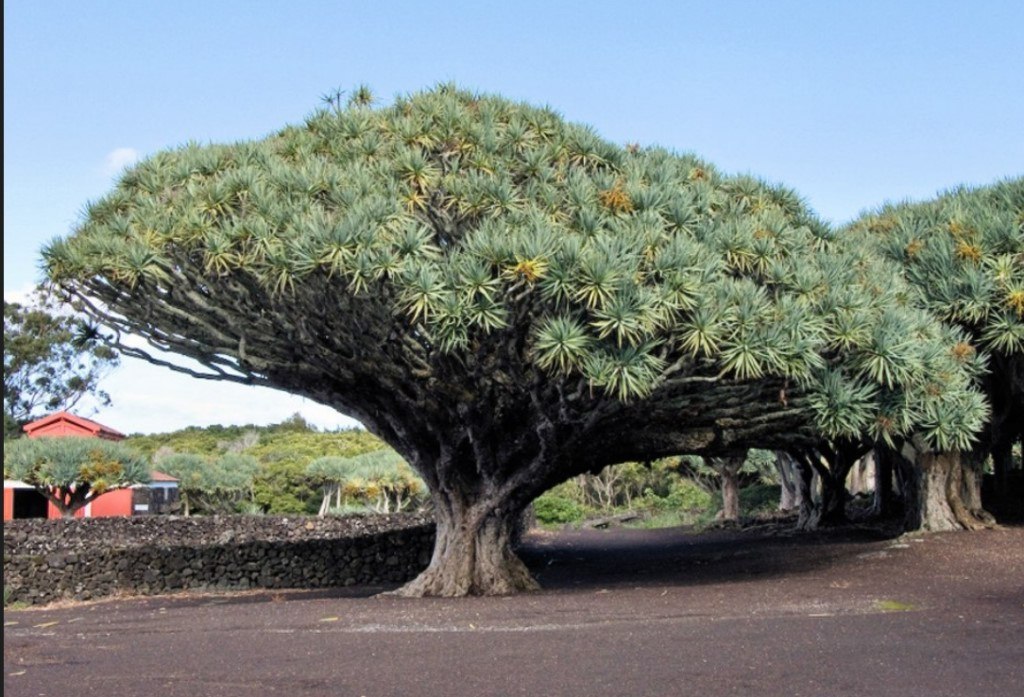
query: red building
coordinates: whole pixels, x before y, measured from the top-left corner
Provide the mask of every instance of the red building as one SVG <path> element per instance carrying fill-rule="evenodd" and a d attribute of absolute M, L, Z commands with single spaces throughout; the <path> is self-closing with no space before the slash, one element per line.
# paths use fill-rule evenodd
<path fill-rule="evenodd" d="M 149 483 L 110 491 L 100 496 L 75 513 L 76 517 L 123 516 L 161 512 L 178 500 L 178 481 L 166 474 L 154 471 Z M 61 411 L 23 426 L 28 438 L 80 436 L 117 441 L 123 440 L 126 436 L 120 432 L 91 420 Z M 32 486 L 16 480 L 4 480 L 3 521 L 15 518 L 61 518 L 60 511 Z"/>

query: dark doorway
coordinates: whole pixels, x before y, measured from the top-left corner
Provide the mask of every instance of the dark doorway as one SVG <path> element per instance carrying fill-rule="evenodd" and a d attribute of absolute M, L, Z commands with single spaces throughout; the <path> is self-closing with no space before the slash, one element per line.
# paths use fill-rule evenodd
<path fill-rule="evenodd" d="M 48 512 L 48 500 L 40 493 L 33 489 L 14 489 L 13 494 L 13 506 L 12 517 L 16 519 L 33 518 L 47 518 Z"/>

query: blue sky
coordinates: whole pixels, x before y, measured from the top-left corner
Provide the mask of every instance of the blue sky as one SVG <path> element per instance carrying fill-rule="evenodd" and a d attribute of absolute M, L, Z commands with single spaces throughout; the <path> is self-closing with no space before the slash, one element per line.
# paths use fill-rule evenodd
<path fill-rule="evenodd" d="M 588 123 L 613 142 L 653 144 L 696 153 L 728 172 L 751 172 L 797 189 L 820 215 L 839 224 L 889 199 L 922 199 L 960 183 L 983 184 L 1024 172 L 1024 4 L 1018 0 L 957 2 L 901 0 L 638 2 L 364 2 L 297 0 L 177 2 L 8 0 L 4 5 L 4 296 L 15 297 L 38 280 L 38 250 L 48 239 L 68 233 L 85 202 L 106 193 L 120 167 L 137 157 L 191 140 L 203 142 L 259 138 L 313 111 L 323 93 L 366 82 L 382 100 L 444 81 L 553 107 L 572 121 Z M 104 382 L 116 404 L 95 417 L 123 431 L 146 431 L 212 423 L 271 423 L 299 411 L 324 428 L 350 423 L 331 410 L 275 392 L 194 381 L 129 361 Z"/>

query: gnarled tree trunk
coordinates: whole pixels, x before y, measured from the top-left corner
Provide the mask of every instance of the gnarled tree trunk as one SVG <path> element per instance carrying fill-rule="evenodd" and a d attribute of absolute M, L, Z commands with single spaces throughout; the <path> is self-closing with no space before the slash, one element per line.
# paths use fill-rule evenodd
<path fill-rule="evenodd" d="M 745 452 L 744 455 L 721 458 L 709 458 L 709 464 L 718 474 L 721 480 L 722 508 L 718 515 L 718 520 L 729 522 L 738 523 L 740 518 L 738 474 L 746 458 Z"/>
<path fill-rule="evenodd" d="M 430 596 L 453 597 L 468 595 L 501 595 L 540 588 L 526 567 L 515 553 L 514 548 L 522 510 L 508 505 L 502 507 L 500 499 L 487 497 L 474 501 L 466 501 L 462 495 L 434 494 L 437 538 L 431 563 L 418 577 L 394 593 L 410 597 Z"/>
<path fill-rule="evenodd" d="M 874 450 L 875 460 L 875 488 L 872 514 L 876 517 L 884 519 L 894 515 L 896 509 L 893 484 L 894 470 L 894 459 L 897 455 L 888 448 L 883 446 Z"/>
<path fill-rule="evenodd" d="M 817 497 L 817 482 L 818 476 L 815 469 L 801 457 L 793 457 L 798 473 L 799 511 L 796 529 L 801 530 L 812 530 L 817 528 L 820 519 L 821 511 L 820 501 Z"/>
<path fill-rule="evenodd" d="M 776 460 L 775 464 L 780 483 L 780 496 L 779 511 L 790 512 L 799 508 L 801 498 L 798 481 L 799 474 L 791 456 L 783 451 L 775 451 Z"/>
<path fill-rule="evenodd" d="M 971 465 L 965 465 L 962 454 L 956 451 L 938 453 L 928 450 L 917 450 L 907 447 L 899 463 L 903 473 L 905 508 L 905 527 L 909 530 L 944 531 L 965 529 L 974 530 L 992 526 L 992 519 L 980 507 L 973 510 L 964 502 L 965 468 L 971 469 Z M 980 494 L 974 493 L 974 474 L 968 474 L 971 503 L 975 497 L 980 505 Z M 913 462 L 909 461 L 908 455 L 915 457 Z"/>

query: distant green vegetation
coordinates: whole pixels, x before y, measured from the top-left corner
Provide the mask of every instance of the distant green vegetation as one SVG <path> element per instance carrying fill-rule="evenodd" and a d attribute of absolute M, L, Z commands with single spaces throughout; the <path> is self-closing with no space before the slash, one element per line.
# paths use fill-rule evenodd
<path fill-rule="evenodd" d="M 258 464 L 254 471 L 247 498 L 236 502 L 235 510 L 256 511 L 274 514 L 316 514 L 324 496 L 320 483 L 306 471 L 312 461 L 325 456 L 350 457 L 385 448 L 385 443 L 361 428 L 321 433 L 297 414 L 283 422 L 268 426 L 228 426 L 192 427 L 169 433 L 131 436 L 127 442 L 136 449 L 154 459 L 158 470 L 160 461 L 174 455 L 199 455 L 215 463 L 226 454 L 243 454 L 255 458 Z M 195 497 L 199 513 L 225 512 L 219 506 L 203 506 L 200 498 Z M 239 484 L 235 481 L 231 490 L 239 490 Z"/>
<path fill-rule="evenodd" d="M 534 509 L 537 520 L 542 526 L 556 526 L 577 524 L 591 518 L 600 518 L 630 512 L 639 514 L 641 518 L 628 524 L 640 527 L 661 527 L 705 524 L 713 521 L 721 506 L 718 477 L 697 457 L 661 458 L 649 464 L 626 463 L 606 468 L 597 474 L 580 475 L 553 488 L 534 501 Z M 779 502 L 779 486 L 774 482 L 773 461 L 765 451 L 752 450 L 741 471 L 744 486 L 740 491 L 741 515 L 750 516 L 775 510 Z"/>
<path fill-rule="evenodd" d="M 262 512 L 272 514 L 299 514 L 401 511 L 426 502 L 422 481 L 381 440 L 361 429 L 320 432 L 297 414 L 280 424 L 266 425 L 192 427 L 169 433 L 131 436 L 127 443 L 153 460 L 155 468 L 180 478 L 190 513 Z M 713 520 L 721 507 L 718 476 L 698 457 L 666 458 L 647 463 L 630 462 L 606 468 L 599 473 L 579 475 L 549 490 L 533 503 L 537 520 L 543 526 L 560 526 L 628 512 L 638 513 L 642 518 L 629 524 L 646 527 L 705 524 Z M 764 451 L 752 450 L 741 472 L 740 506 L 745 517 L 772 510 L 778 505 L 779 488 L 773 480 L 772 455 Z M 226 468 L 234 459 L 246 465 Z"/>

